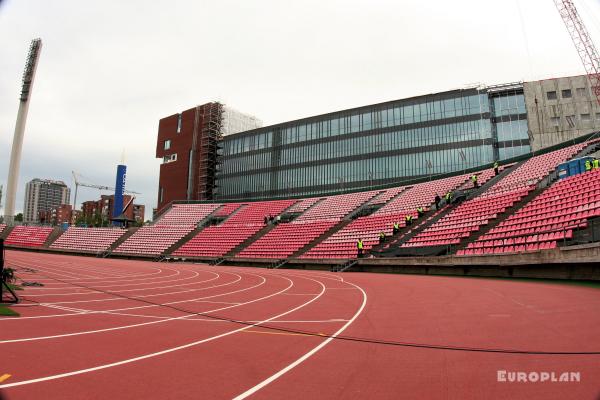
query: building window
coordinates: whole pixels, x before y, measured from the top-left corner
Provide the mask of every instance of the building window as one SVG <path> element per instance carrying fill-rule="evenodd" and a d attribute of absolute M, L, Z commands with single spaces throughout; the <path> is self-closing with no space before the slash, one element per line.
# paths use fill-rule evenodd
<path fill-rule="evenodd" d="M 575 126 L 575 115 L 568 115 L 564 117 L 566 118 L 565 119 L 570 128 L 574 128 Z"/>
<path fill-rule="evenodd" d="M 182 115 L 180 114 L 178 115 L 177 124 L 177 128 L 176 132 L 179 133 L 181 132 L 182 124 Z"/>
<path fill-rule="evenodd" d="M 562 98 L 570 98 L 572 97 L 572 93 L 571 89 L 563 89 L 561 93 Z"/>
<path fill-rule="evenodd" d="M 550 100 L 555 100 L 557 99 L 557 95 L 556 91 L 548 91 L 547 94 L 547 99 Z"/>
<path fill-rule="evenodd" d="M 162 187 L 160 187 L 160 192 L 159 196 L 160 198 L 159 202 L 162 203 L 164 198 L 164 188 Z"/>
<path fill-rule="evenodd" d="M 551 117 L 550 119 L 553 126 L 559 126 L 560 124 L 560 117 Z"/>
<path fill-rule="evenodd" d="M 580 115 L 582 123 L 583 122 L 588 122 L 592 119 L 591 118 L 589 113 L 585 113 Z"/>
<path fill-rule="evenodd" d="M 597 121 L 600 121 L 600 113 L 596 113 L 595 116 Z"/>
<path fill-rule="evenodd" d="M 176 154 L 167 155 L 163 157 L 163 163 L 168 163 L 172 162 L 177 161 L 177 154 L 175 153 Z"/>
<path fill-rule="evenodd" d="M 169 150 L 171 147 L 171 140 L 165 140 L 164 143 L 164 150 Z"/>
<path fill-rule="evenodd" d="M 578 97 L 586 97 L 586 88 L 576 88 L 576 93 Z"/>

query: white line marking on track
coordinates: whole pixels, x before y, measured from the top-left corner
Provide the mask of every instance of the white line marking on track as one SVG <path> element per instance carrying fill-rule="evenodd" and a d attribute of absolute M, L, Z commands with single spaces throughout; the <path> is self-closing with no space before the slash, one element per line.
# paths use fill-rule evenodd
<path fill-rule="evenodd" d="M 194 299 L 171 302 L 153 305 L 130 307 L 114 309 L 93 311 L 94 310 L 87 310 L 89 314 L 106 312 L 107 311 L 123 311 L 127 310 L 148 308 L 181 303 L 190 302 L 195 300 L 211 298 L 233 293 L 234 292 L 226 292 L 226 293 L 213 296 L 202 297 Z M 98 302 L 125 300 L 128 298 L 118 297 L 111 298 L 92 300 L 70 301 L 64 302 L 42 303 L 38 304 L 41 306 L 50 307 L 54 305 L 67 304 L 72 304 Z M 168 293 L 171 294 L 175 294 L 206 290 L 231 285 L 240 281 L 242 276 L 230 272 L 230 274 L 239 278 L 228 283 L 201 288 Z M 81 313 L 77 313 L 73 314 L 59 314 L 23 317 L 16 319 L 10 319 L 12 321 L 20 321 L 30 319 L 58 317 L 72 316 L 81 315 Z M 138 296 L 129 300 L 135 299 L 139 299 L 168 294 L 166 293 L 160 293 L 162 294 Z M 214 278 L 206 281 L 200 281 L 197 283 L 209 282 L 218 278 Z M 0 319 L 0 322 L 7 322 L 9 319 Z M 30 305 L 22 305 L 24 308 Z M 250 274 L 250 275 L 257 276 L 257 275 Z"/>
<path fill-rule="evenodd" d="M 172 317 L 162 320 L 133 324 L 101 329 L 75 332 L 64 334 L 17 339 L 1 340 L 0 344 L 24 342 L 32 341 L 53 339 L 67 337 L 77 336 L 120 330 L 156 324 L 189 318 L 198 314 L 188 314 L 180 317 Z M 252 303 L 258 300 L 253 300 L 248 302 L 247 302 L 211 310 L 200 312 L 203 314 L 208 314 L 214 312 L 236 307 Z M 227 294 L 237 293 L 249 290 L 263 285 L 267 281 L 263 277 L 263 282 L 253 286 L 239 290 L 226 293 Z M 105 311 L 90 311 L 86 313 L 86 315 L 108 313 Z M 139 308 L 155 307 L 159 305 L 150 305 L 152 306 L 136 307 Z M 218 297 L 226 294 L 221 294 L 211 297 Z"/>
<path fill-rule="evenodd" d="M 324 294 L 326 290 L 325 286 L 319 281 L 313 280 L 321 285 L 322 289 L 319 295 L 309 300 L 298 306 L 287 311 L 267 319 L 263 320 L 259 323 L 249 325 L 230 331 L 204 339 L 183 345 L 144 355 L 112 363 L 65 373 L 27 380 L 14 382 L 8 384 L 0 385 L 0 389 L 4 389 L 12 387 L 25 385 L 52 380 L 73 376 L 126 364 L 166 354 L 216 340 L 223 337 L 229 336 L 234 334 L 274 320 L 298 310 L 314 302 Z M 254 302 L 275 296 L 290 289 L 294 284 L 292 280 L 285 278 L 290 282 L 289 286 L 278 292 L 252 301 Z"/>
<path fill-rule="evenodd" d="M 274 381 L 294 368 L 306 360 L 324 347 L 345 330 L 349 325 L 353 323 L 363 310 L 366 304 L 367 296 L 363 289 L 349 282 L 345 282 L 352 285 L 357 289 L 361 291 L 363 295 L 363 301 L 359 309 L 349 321 L 330 337 L 295 361 L 263 381 L 234 398 L 233 400 L 241 400 L 250 396 Z"/>

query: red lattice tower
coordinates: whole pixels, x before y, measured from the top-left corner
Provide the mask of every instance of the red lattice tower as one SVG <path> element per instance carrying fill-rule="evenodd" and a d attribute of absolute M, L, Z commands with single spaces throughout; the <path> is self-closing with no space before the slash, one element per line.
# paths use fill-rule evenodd
<path fill-rule="evenodd" d="M 572 0 L 554 0 L 556 6 L 565 24 L 583 64 L 591 84 L 592 90 L 595 95 L 598 102 L 600 105 L 600 58 L 597 50 L 585 25 L 580 17 L 578 12 Z"/>

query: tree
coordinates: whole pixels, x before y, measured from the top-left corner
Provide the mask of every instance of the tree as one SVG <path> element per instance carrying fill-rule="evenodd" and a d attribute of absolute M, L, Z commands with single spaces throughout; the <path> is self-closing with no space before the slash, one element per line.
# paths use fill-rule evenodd
<path fill-rule="evenodd" d="M 15 217 L 15 219 L 14 217 L 15 222 L 23 222 L 23 215 L 22 213 L 18 213 Z"/>

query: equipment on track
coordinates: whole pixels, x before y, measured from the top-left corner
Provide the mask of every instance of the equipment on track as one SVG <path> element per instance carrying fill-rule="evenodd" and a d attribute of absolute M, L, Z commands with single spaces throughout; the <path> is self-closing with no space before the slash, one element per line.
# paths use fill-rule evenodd
<path fill-rule="evenodd" d="M 4 261 L 5 257 L 4 246 L 4 239 L 0 239 L 0 299 L 0 303 L 18 303 L 19 299 L 15 292 L 11 288 L 8 284 L 10 274 L 9 275 L 9 269 L 5 269 L 5 265 Z M 13 297 L 5 301 L 3 296 L 4 288 L 10 293 L 10 295 Z"/>

